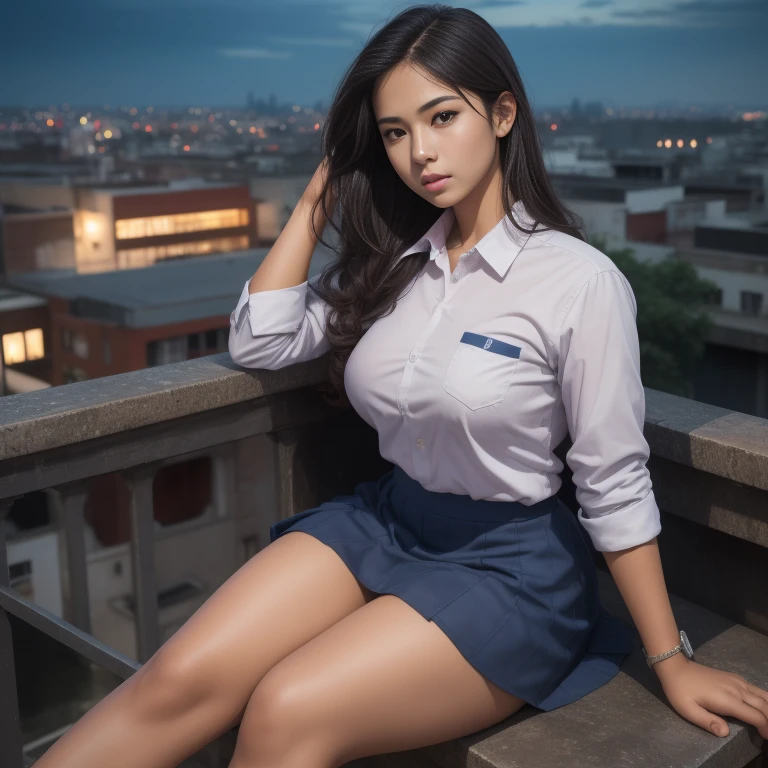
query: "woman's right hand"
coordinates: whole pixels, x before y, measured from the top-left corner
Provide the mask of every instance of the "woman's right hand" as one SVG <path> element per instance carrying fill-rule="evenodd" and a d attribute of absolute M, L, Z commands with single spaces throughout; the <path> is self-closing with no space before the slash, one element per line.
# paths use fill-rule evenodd
<path fill-rule="evenodd" d="M 324 185 L 327 179 L 328 167 L 328 158 L 325 156 L 316 169 L 302 196 L 302 201 L 309 208 L 317 201 Z M 320 232 L 324 229 L 326 219 L 321 206 L 318 206 L 315 213 L 315 222 L 317 226 L 317 231 Z M 332 216 L 335 208 L 335 196 L 332 189 L 328 189 L 328 201 L 329 215 Z"/>
<path fill-rule="evenodd" d="M 325 156 L 316 169 L 303 195 L 310 204 L 315 202 L 319 196 L 323 186 L 327 180 L 328 166 L 328 158 Z M 331 199 L 330 202 L 335 203 L 332 189 L 329 195 Z"/>

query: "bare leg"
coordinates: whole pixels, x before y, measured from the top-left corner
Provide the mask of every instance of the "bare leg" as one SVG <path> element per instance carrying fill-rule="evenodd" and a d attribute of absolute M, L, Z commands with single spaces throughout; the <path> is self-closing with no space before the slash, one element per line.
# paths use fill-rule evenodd
<path fill-rule="evenodd" d="M 139 670 L 90 710 L 34 764 L 40 768 L 172 768 L 239 722 L 244 709 L 258 681 L 280 660 L 376 596 L 363 587 L 331 548 L 302 531 L 288 532 L 263 549 L 231 576 Z"/>
<path fill-rule="evenodd" d="M 349 615 L 278 663 L 257 685 L 243 715 L 236 746 L 229 768 L 336 768 L 358 758 L 415 749 L 465 736 L 498 723 L 524 707 L 525 701 L 491 683 L 466 660 L 438 625 L 426 619 L 397 596 L 383 595 Z"/>

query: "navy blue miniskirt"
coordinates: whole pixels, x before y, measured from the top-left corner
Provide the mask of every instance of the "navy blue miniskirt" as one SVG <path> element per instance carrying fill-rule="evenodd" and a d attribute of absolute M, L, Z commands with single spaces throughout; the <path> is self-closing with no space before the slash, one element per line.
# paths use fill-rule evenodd
<path fill-rule="evenodd" d="M 556 495 L 528 507 L 518 502 L 474 501 L 470 496 L 429 491 L 397 466 L 376 480 L 359 483 L 353 495 L 342 495 L 271 525 L 271 542 L 287 531 L 305 531 L 335 550 L 359 581 L 373 593 L 397 595 L 428 620 L 438 625 L 472 666 L 497 686 L 545 712 L 572 702 L 610 681 L 634 645 L 634 629 L 607 612 L 600 602 L 596 567 L 579 521 Z"/>

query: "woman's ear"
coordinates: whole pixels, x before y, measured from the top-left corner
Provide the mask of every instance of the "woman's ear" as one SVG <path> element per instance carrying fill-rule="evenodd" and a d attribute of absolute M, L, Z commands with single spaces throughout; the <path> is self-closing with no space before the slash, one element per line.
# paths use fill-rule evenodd
<path fill-rule="evenodd" d="M 497 136 L 502 137 L 506 135 L 512 128 L 516 115 L 516 102 L 512 94 L 508 91 L 504 91 L 497 99 L 494 105 L 494 129 Z"/>

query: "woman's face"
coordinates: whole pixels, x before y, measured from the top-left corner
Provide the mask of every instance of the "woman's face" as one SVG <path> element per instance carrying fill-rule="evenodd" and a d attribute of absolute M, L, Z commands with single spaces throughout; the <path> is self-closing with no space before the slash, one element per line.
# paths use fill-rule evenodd
<path fill-rule="evenodd" d="M 514 120 L 515 101 L 509 92 L 504 92 L 497 101 L 499 112 L 491 126 L 487 123 L 483 102 L 472 93 L 464 92 L 479 114 L 449 87 L 434 83 L 410 65 L 399 65 L 384 76 L 374 92 L 373 103 L 378 128 L 389 159 L 398 175 L 408 187 L 437 207 L 448 208 L 463 199 L 498 167 L 497 140 L 509 131 Z M 431 174 L 450 177 L 436 188 L 425 187 L 423 177 Z"/>

